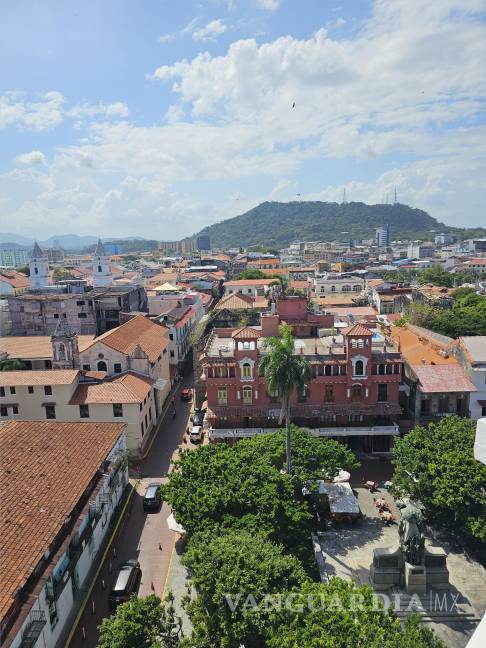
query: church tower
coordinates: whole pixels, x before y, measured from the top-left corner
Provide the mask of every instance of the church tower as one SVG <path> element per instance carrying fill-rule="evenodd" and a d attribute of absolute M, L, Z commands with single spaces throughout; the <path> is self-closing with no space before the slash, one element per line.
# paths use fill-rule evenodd
<path fill-rule="evenodd" d="M 79 352 L 77 336 L 72 330 L 64 317 L 60 317 L 55 330 L 51 337 L 51 342 L 53 353 L 52 367 L 56 369 L 79 368 Z"/>
<path fill-rule="evenodd" d="M 105 249 L 100 239 L 99 239 L 95 250 L 93 254 L 93 287 L 104 287 L 112 285 L 113 279 L 110 268 L 110 258 Z"/>
<path fill-rule="evenodd" d="M 37 242 L 35 242 L 31 255 L 29 266 L 30 266 L 30 274 L 29 281 L 31 289 L 39 289 L 49 285 L 49 268 L 47 255 L 42 251 Z"/>

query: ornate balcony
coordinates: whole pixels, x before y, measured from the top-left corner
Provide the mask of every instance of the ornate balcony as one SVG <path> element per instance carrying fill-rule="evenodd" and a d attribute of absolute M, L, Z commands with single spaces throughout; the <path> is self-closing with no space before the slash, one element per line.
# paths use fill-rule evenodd
<path fill-rule="evenodd" d="M 46 618 L 45 613 L 41 610 L 32 610 L 29 615 L 29 622 L 22 634 L 22 639 L 20 644 L 20 648 L 33 648 L 35 645 L 39 637 L 46 622 Z"/>

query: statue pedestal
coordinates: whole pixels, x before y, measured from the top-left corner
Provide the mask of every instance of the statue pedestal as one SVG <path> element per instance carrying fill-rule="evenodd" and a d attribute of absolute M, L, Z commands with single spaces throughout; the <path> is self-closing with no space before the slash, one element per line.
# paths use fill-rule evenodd
<path fill-rule="evenodd" d="M 383 548 L 378 548 L 373 550 L 373 562 L 370 569 L 370 580 L 374 589 L 378 591 L 383 591 L 399 585 L 401 580 L 401 575 L 402 555 L 399 547 L 387 547 Z"/>
<path fill-rule="evenodd" d="M 446 563 L 446 553 L 442 548 L 430 546 L 426 548 L 424 557 L 427 587 L 435 589 L 444 589 L 449 587 L 449 574 Z"/>
<path fill-rule="evenodd" d="M 426 592 L 427 581 L 425 564 L 419 565 L 413 565 L 405 561 L 404 570 L 404 582 L 407 593 L 415 593 L 420 594 Z"/>

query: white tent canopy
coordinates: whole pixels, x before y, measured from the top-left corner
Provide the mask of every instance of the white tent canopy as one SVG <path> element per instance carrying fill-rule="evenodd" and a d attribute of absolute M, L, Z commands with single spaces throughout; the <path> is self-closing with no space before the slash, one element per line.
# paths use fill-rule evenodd
<path fill-rule="evenodd" d="M 173 531 L 182 535 L 186 533 L 184 527 L 177 522 L 173 513 L 171 513 L 167 518 L 167 524 L 169 529 Z"/>

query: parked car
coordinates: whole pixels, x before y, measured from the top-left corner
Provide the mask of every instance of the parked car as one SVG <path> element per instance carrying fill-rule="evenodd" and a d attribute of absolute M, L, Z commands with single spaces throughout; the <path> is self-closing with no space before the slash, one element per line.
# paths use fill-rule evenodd
<path fill-rule="evenodd" d="M 153 484 L 149 484 L 146 490 L 143 501 L 143 508 L 147 511 L 158 510 L 161 504 L 160 484 L 156 483 L 151 483 Z"/>
<path fill-rule="evenodd" d="M 109 601 L 112 608 L 116 608 L 116 606 L 127 601 L 133 593 L 136 593 L 140 582 L 141 572 L 139 562 L 135 560 L 129 560 L 120 566 L 116 579 L 109 595 Z"/>
<path fill-rule="evenodd" d="M 192 389 L 190 388 L 185 388 L 181 390 L 180 397 L 181 401 L 190 401 L 192 398 Z"/>
<path fill-rule="evenodd" d="M 203 431 L 201 426 L 194 426 L 191 431 L 190 434 L 190 441 L 193 443 L 201 442 L 202 441 Z"/>
<path fill-rule="evenodd" d="M 201 411 L 199 411 L 194 413 L 193 420 L 194 426 L 202 426 L 204 421 L 205 416 L 205 412 Z"/>

